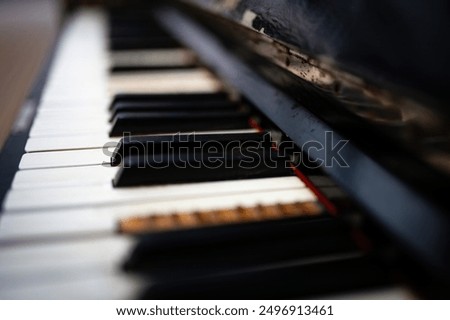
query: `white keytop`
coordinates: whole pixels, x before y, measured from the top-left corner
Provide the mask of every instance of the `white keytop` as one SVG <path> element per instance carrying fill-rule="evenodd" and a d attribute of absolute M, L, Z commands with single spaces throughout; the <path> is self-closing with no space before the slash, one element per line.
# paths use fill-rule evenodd
<path fill-rule="evenodd" d="M 104 184 L 111 181 L 119 167 L 101 166 L 96 166 L 91 166 L 69 167 L 31 170 L 21 170 L 16 173 L 12 185 L 12 189 L 29 189 L 46 188 L 50 187 L 59 188 L 70 186 L 83 186 Z"/>
<path fill-rule="evenodd" d="M 148 50 L 124 50 L 111 53 L 110 64 L 113 68 L 114 66 L 127 67 L 137 67 L 141 66 L 156 67 L 162 66 L 181 67 L 195 63 L 196 59 L 195 55 L 190 50 L 184 49 L 152 49 Z"/>
<path fill-rule="evenodd" d="M 211 93 L 220 91 L 222 87 L 221 83 L 209 72 L 204 69 L 182 69 L 180 70 L 156 71 L 145 71 L 113 74 L 109 80 L 109 91 L 111 95 L 125 92 L 130 93 L 192 93 L 196 92 Z"/>
<path fill-rule="evenodd" d="M 97 134 L 83 134 L 66 136 L 42 137 L 30 137 L 27 142 L 25 148 L 25 152 L 61 151 L 66 150 L 85 149 L 102 148 L 106 143 L 108 147 L 115 146 L 121 138 L 110 138 L 107 134 L 99 133 Z"/>
<path fill-rule="evenodd" d="M 74 240 L 69 242 L 35 243 L 26 246 L 20 245 L 3 247 L 0 251 L 1 266 L 0 271 L 0 281 L 2 285 L 0 292 L 0 298 L 5 299 L 31 298 L 36 299 L 67 299 L 71 298 L 96 299 L 126 299 L 136 298 L 136 294 L 143 289 L 144 282 L 136 277 L 128 275 L 119 268 L 133 247 L 134 241 L 126 237 L 110 236 L 91 239 L 90 238 Z"/>
<path fill-rule="evenodd" d="M 253 207 L 259 205 L 271 205 L 292 203 L 299 200 L 299 192 L 292 190 L 275 191 L 215 196 L 206 196 L 201 199 L 195 198 L 180 199 L 176 201 L 162 201 L 151 203 L 143 202 L 109 205 L 93 208 L 71 208 L 39 212 L 33 211 L 5 212 L 0 228 L 0 244 L 23 242 L 32 242 L 45 239 L 54 239 L 58 241 L 65 238 L 80 237 L 98 234 L 111 234 L 115 233 L 119 219 L 140 216 L 171 214 L 179 212 L 190 212 L 212 210 L 217 210 L 240 207 Z"/>
<path fill-rule="evenodd" d="M 225 181 L 194 183 L 122 188 L 114 188 L 111 184 L 95 186 L 81 186 L 61 188 L 17 189 L 12 189 L 7 195 L 4 204 L 4 209 L 8 211 L 15 210 L 47 210 L 51 209 L 90 206 L 112 205 L 121 203 L 130 204 L 141 202 L 155 203 L 161 201 L 176 201 L 180 199 L 193 198 L 201 199 L 203 197 L 220 194 L 241 194 L 259 192 L 274 192 L 278 190 L 288 191 L 293 190 L 297 196 L 297 201 L 312 201 L 316 199 L 314 194 L 308 189 L 304 185 L 296 176 L 290 177 L 259 179 L 252 179 L 237 181 Z"/>
<path fill-rule="evenodd" d="M 77 166 L 100 165 L 110 163 L 110 157 L 115 146 L 113 142 L 108 149 L 94 149 L 72 150 L 66 151 L 44 152 L 27 153 L 23 155 L 19 165 L 19 169 L 30 169 L 47 168 L 70 167 Z"/>

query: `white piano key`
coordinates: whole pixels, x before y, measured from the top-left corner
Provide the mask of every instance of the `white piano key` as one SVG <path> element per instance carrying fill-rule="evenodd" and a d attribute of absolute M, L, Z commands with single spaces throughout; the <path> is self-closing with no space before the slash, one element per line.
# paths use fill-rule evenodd
<path fill-rule="evenodd" d="M 63 99 L 65 100 L 59 101 L 53 100 L 41 102 L 38 107 L 38 116 L 42 114 L 49 114 L 70 112 L 71 109 L 76 113 L 78 109 L 82 110 L 86 110 L 85 112 L 87 115 L 88 111 L 104 113 L 108 113 L 109 99 L 105 100 L 98 100 L 86 99 L 82 97 L 78 97 L 77 99 L 71 100 Z"/>
<path fill-rule="evenodd" d="M 42 299 L 47 298 L 67 298 L 71 297 L 88 298 L 132 298 L 141 287 L 139 279 L 125 274 L 120 268 L 121 264 L 125 260 L 134 244 L 134 240 L 129 238 L 116 236 L 116 237 L 89 238 L 80 240 L 49 243 L 35 243 L 25 246 L 14 246 L 3 247 L 0 253 L 0 282 L 2 283 L 1 298 L 13 297 Z M 52 288 L 40 292 L 44 288 Z"/>
<path fill-rule="evenodd" d="M 102 236 L 80 239 L 50 242 L 36 242 L 25 245 L 17 245 L 3 246 L 0 252 L 0 274 L 11 273 L 25 269 L 33 268 L 40 269 L 52 268 L 52 266 L 63 266 L 68 267 L 73 264 L 77 265 L 81 264 L 83 259 L 87 262 L 102 262 L 111 261 L 110 268 L 121 261 L 134 243 L 133 239 L 124 236 L 114 235 Z M 33 264 L 28 263 L 33 260 Z"/>
<path fill-rule="evenodd" d="M 49 168 L 70 167 L 77 166 L 100 165 L 107 163 L 110 163 L 110 157 L 114 148 L 115 144 L 106 149 L 97 149 L 75 150 L 64 151 L 44 152 L 27 153 L 22 156 L 19 166 L 19 169 L 28 169 Z"/>
<path fill-rule="evenodd" d="M 41 299 L 48 300 L 73 300 L 77 299 L 90 300 L 98 300 L 102 299 L 115 300 L 125 300 L 138 299 L 141 292 L 144 288 L 146 283 L 140 278 L 119 272 L 113 274 L 99 275 L 98 277 L 78 278 L 48 283 L 41 283 L 34 285 L 16 285 L 0 291 L 0 299 L 22 299 L 37 300 Z M 90 269 L 83 270 L 83 274 L 92 271 Z"/>
<path fill-rule="evenodd" d="M 78 213 L 74 210 L 68 211 L 42 212 L 38 214 L 35 212 L 5 214 L 0 223 L 0 245 L 19 243 L 35 242 L 41 240 L 52 240 L 56 242 L 62 241 L 66 238 L 72 239 L 76 236 L 80 238 L 90 237 L 102 234 L 113 234 L 118 222 L 111 216 L 99 216 L 95 210 L 85 210 L 81 209 Z"/>
<path fill-rule="evenodd" d="M 97 87 L 97 89 L 93 89 L 94 92 L 79 92 L 73 93 L 71 92 L 65 93 L 53 91 L 54 92 L 47 92 L 42 96 L 41 101 L 43 103 L 67 103 L 79 99 L 81 95 L 85 101 L 93 101 L 91 102 L 100 101 L 110 101 L 111 97 L 105 88 L 101 87 Z"/>
<path fill-rule="evenodd" d="M 251 179 L 235 181 L 225 181 L 179 184 L 122 188 L 115 188 L 111 185 L 59 188 L 31 189 L 11 189 L 7 195 L 4 205 L 4 210 L 48 210 L 52 208 L 68 208 L 72 207 L 109 205 L 122 203 L 153 202 L 175 200 L 186 198 L 200 198 L 220 194 L 234 194 L 282 190 L 296 190 L 300 199 L 306 201 L 316 199 L 309 189 L 304 188 L 304 184 L 296 177 L 283 177 L 279 178 Z"/>
<path fill-rule="evenodd" d="M 109 117 L 109 113 L 107 109 L 102 110 L 98 109 L 83 107 L 85 108 L 61 109 L 50 109 L 39 111 L 38 112 L 35 118 L 35 121 L 50 122 L 50 123 L 59 121 L 61 122 L 79 122 L 92 120 L 101 122 L 106 120 L 107 121 Z"/>
<path fill-rule="evenodd" d="M 99 99 L 105 98 L 106 88 L 107 90 L 106 82 L 107 78 L 105 76 L 105 79 L 96 81 L 91 81 L 88 83 L 78 83 L 74 79 L 66 84 L 59 82 L 56 84 L 49 83 L 45 91 L 45 96 L 66 97 L 75 98 L 80 96 Z"/>
<path fill-rule="evenodd" d="M 195 54 L 191 51 L 187 49 L 152 49 L 150 50 L 127 50 L 112 52 L 110 58 L 111 62 L 111 66 L 131 67 L 140 66 L 171 66 L 173 67 L 189 65 L 195 63 Z"/>
<path fill-rule="evenodd" d="M 66 118 L 45 117 L 47 118 L 41 117 L 35 119 L 32 130 L 36 132 L 43 131 L 59 130 L 63 131 L 65 127 L 67 131 L 68 130 L 88 127 L 89 128 L 97 126 L 102 127 L 106 126 L 110 126 L 107 119 L 104 115 L 93 117 L 86 117 L 83 119 L 79 119 L 75 118 L 73 122 Z M 79 120 L 81 121 L 74 121 Z"/>
<path fill-rule="evenodd" d="M 73 133 L 73 131 L 67 131 L 59 133 L 50 134 L 49 132 L 38 135 L 31 135 L 26 144 L 25 149 L 26 152 L 60 151 L 69 150 L 96 148 L 102 148 L 106 143 L 108 147 L 114 147 L 121 138 L 119 137 L 109 137 L 105 129 L 105 133 L 100 132 L 86 133 Z M 197 131 L 196 134 L 223 134 L 244 133 L 259 132 L 255 129 L 245 129 L 241 130 L 213 131 Z M 156 136 L 177 134 L 177 132 L 170 133 L 158 134 Z M 188 134 L 193 132 L 180 132 Z"/>
<path fill-rule="evenodd" d="M 84 135 L 64 136 L 42 137 L 30 137 L 27 141 L 25 148 L 26 153 L 27 152 L 55 151 L 68 150 L 83 149 L 102 148 L 106 143 L 110 146 L 115 146 L 120 139 L 121 138 L 111 138 L 106 134 L 82 134 Z"/>
<path fill-rule="evenodd" d="M 309 201 L 315 201 L 315 197 L 310 194 L 305 198 L 305 192 L 296 189 L 280 190 L 248 192 L 238 194 L 206 195 L 199 202 L 199 198 L 181 198 L 177 200 L 109 205 L 93 208 L 72 208 L 38 213 L 34 211 L 12 212 L 6 211 L 0 224 L 0 244 L 31 241 L 32 242 L 42 239 L 47 239 L 55 237 L 60 240 L 66 237 L 71 238 L 75 236 L 84 237 L 90 234 L 111 234 L 115 232 L 118 220 L 123 218 L 161 214 L 172 214 L 178 212 L 189 212 L 226 209 L 238 207 L 251 207 L 259 205 L 270 205 Z"/>
<path fill-rule="evenodd" d="M 41 102 L 60 100 L 77 99 L 82 96 L 85 99 L 90 98 L 94 100 L 105 100 L 109 97 L 106 93 L 106 79 L 108 67 L 108 61 L 106 51 L 106 20 L 103 14 L 99 11 L 95 12 L 91 11 L 83 11 L 69 23 L 69 27 L 65 29 L 61 42 L 58 47 L 42 96 Z"/>
<path fill-rule="evenodd" d="M 216 92 L 221 89 L 221 83 L 210 73 L 204 69 L 179 69 L 181 70 L 158 71 L 134 72 L 114 74 L 110 77 L 109 84 L 109 91 L 111 95 L 124 92 L 131 93 L 171 93 Z"/>
<path fill-rule="evenodd" d="M 15 175 L 11 189 L 24 189 L 58 187 L 95 185 L 106 184 L 110 184 L 112 179 L 118 170 L 118 167 L 100 166 L 83 166 L 79 167 L 74 167 L 27 170 L 19 170 Z"/>
<path fill-rule="evenodd" d="M 139 293 L 145 284 L 139 279 L 135 279 L 121 274 L 113 276 L 105 276 L 100 278 L 90 279 L 78 279 L 71 281 L 61 282 L 49 284 L 42 284 L 38 286 L 28 286 L 16 288 L 11 288 L 6 292 L 0 292 L 0 298 L 5 299 L 25 299 L 36 300 L 40 299 L 51 300 L 65 300 L 86 299 L 101 300 L 99 299 L 118 300 L 124 299 L 129 300 L 139 298 Z"/>
<path fill-rule="evenodd" d="M 104 73 L 99 71 L 103 68 L 98 68 L 98 73 L 93 73 L 85 68 L 80 67 L 82 66 L 76 66 L 73 71 L 68 70 L 64 70 L 60 76 L 51 75 L 46 84 L 46 90 L 54 91 L 58 91 L 60 90 L 64 93 L 77 92 L 82 93 L 82 91 L 93 92 L 98 88 L 106 86 L 107 74 L 105 69 Z M 87 74 L 90 78 L 85 78 Z"/>
<path fill-rule="evenodd" d="M 46 108 L 42 109 L 38 108 L 36 118 L 51 119 L 55 118 L 60 119 L 66 118 L 67 119 L 73 119 L 73 121 L 76 121 L 92 117 L 97 117 L 105 119 L 108 119 L 110 114 L 105 104 L 100 107 L 89 106 L 83 105 L 68 105 L 60 104 L 60 108 Z"/>
<path fill-rule="evenodd" d="M 45 102 L 50 101 L 70 101 L 75 100 L 81 96 L 87 100 L 96 101 L 103 100 L 109 100 L 110 97 L 107 91 L 106 79 L 105 77 L 104 81 L 93 83 L 89 86 L 84 86 L 80 85 L 74 81 L 67 83 L 66 87 L 61 84 L 58 86 L 48 86 L 43 92 L 42 96 L 41 101 Z M 76 88 L 71 88 L 68 86 L 75 86 Z"/>
<path fill-rule="evenodd" d="M 369 288 L 361 289 L 349 292 L 341 293 L 337 293 L 329 295 L 321 295 L 316 297 L 317 300 L 399 300 L 414 299 L 418 299 L 417 295 L 409 289 L 405 287 L 396 285 L 397 286 L 393 286 L 378 288 Z"/>
<path fill-rule="evenodd" d="M 33 125 L 30 131 L 30 136 L 33 137 L 56 136 L 66 136 L 84 134 L 104 134 L 108 132 L 111 126 L 107 121 L 97 123 L 93 122 L 81 123 L 73 123 L 64 127 L 63 123 L 49 127 L 45 127 L 45 125 L 40 126 L 36 126 Z"/>
<path fill-rule="evenodd" d="M 81 96 L 88 100 L 88 99 L 93 101 L 100 100 L 105 100 L 109 99 L 109 95 L 107 94 L 106 77 L 104 81 L 100 81 L 93 83 L 88 86 L 84 86 L 77 83 L 75 81 L 69 82 L 64 86 L 61 82 L 58 86 L 52 85 L 48 85 L 43 92 L 42 97 L 42 101 L 64 101 L 75 100 Z M 74 85 L 74 88 L 69 87 Z"/>

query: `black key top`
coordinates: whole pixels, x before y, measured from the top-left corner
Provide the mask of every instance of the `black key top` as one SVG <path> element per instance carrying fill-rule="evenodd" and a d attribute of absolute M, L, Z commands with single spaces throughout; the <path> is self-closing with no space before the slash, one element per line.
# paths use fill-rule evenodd
<path fill-rule="evenodd" d="M 243 129 L 250 128 L 249 122 L 249 113 L 245 112 L 225 112 L 221 111 L 217 112 L 194 112 L 136 112 L 134 113 L 124 112 L 117 114 L 112 123 L 112 128 L 109 135 L 112 137 L 122 136 L 127 133 L 134 134 L 147 134 L 168 133 L 192 131 L 203 131 L 224 130 Z"/>
<path fill-rule="evenodd" d="M 113 25 L 110 28 L 109 38 L 139 37 L 153 37 L 157 36 L 161 37 L 172 38 L 172 36 L 159 26 L 155 24 L 147 24 L 139 22 L 131 22 L 127 24 L 122 23 Z"/>
<path fill-rule="evenodd" d="M 148 21 L 117 21 L 110 26 L 109 38 L 139 37 L 153 37 L 157 36 L 162 37 L 171 38 L 173 37 L 158 25 Z"/>
<path fill-rule="evenodd" d="M 163 102 L 168 103 L 174 103 L 181 102 L 186 103 L 190 102 L 195 103 L 195 102 L 212 103 L 219 102 L 228 101 L 229 98 L 227 93 L 223 92 L 216 93 L 208 93 L 186 94 L 116 94 L 110 106 L 110 110 L 113 110 L 118 103 L 128 103 L 132 102 L 147 103 Z"/>
<path fill-rule="evenodd" d="M 113 181 L 114 186 L 119 187 L 145 185 L 179 183 L 209 181 L 228 180 L 247 179 L 269 177 L 289 176 L 294 174 L 290 168 L 288 161 L 269 148 L 242 148 L 233 152 L 224 152 L 224 150 L 214 150 L 214 152 L 207 152 L 203 150 L 199 152 L 191 152 L 176 154 L 157 154 L 126 157 L 122 160 L 122 164 Z"/>
<path fill-rule="evenodd" d="M 113 73 L 129 72 L 146 71 L 159 71 L 172 70 L 189 69 L 193 69 L 198 68 L 198 65 L 192 64 L 188 64 L 186 65 L 171 65 L 149 66 L 144 65 L 140 66 L 123 66 L 117 65 L 110 68 L 110 72 Z"/>
<path fill-rule="evenodd" d="M 182 46 L 177 40 L 163 36 L 154 36 L 150 37 L 142 36 L 136 37 L 116 37 L 110 39 L 110 49 L 114 51 L 125 50 L 148 49 L 156 49 L 181 48 Z"/>
<path fill-rule="evenodd" d="M 233 148 L 264 147 L 270 148 L 272 143 L 269 132 L 259 133 L 246 133 L 224 134 L 181 134 L 162 136 L 131 136 L 123 138 L 120 140 L 111 157 L 111 164 L 114 166 L 119 165 L 124 157 L 143 155 L 178 153 L 182 147 L 185 152 L 195 152 L 196 147 L 199 151 L 207 145 L 229 151 Z"/>
<path fill-rule="evenodd" d="M 138 14 L 134 13 L 129 17 L 123 16 L 123 12 L 121 15 L 116 15 L 110 16 L 109 21 L 109 35 L 111 38 L 118 37 L 141 36 L 162 36 L 171 37 L 164 28 L 159 25 L 153 18 L 152 16 L 147 14 L 139 17 Z"/>
<path fill-rule="evenodd" d="M 237 224 L 178 231 L 178 230 L 140 236 L 136 246 L 124 266 L 127 271 L 147 273 L 153 277 L 157 276 L 172 279 L 177 276 L 182 278 L 211 275 L 236 271 L 243 268 L 255 267 L 269 263 L 279 263 L 283 261 L 303 259 L 331 254 L 356 253 L 358 249 L 350 234 L 349 229 L 342 221 L 328 216 L 309 217 L 305 216 L 298 218 L 287 218 L 280 220 L 269 220 L 258 222 Z"/>
<path fill-rule="evenodd" d="M 119 102 L 115 104 L 112 110 L 110 121 L 113 121 L 117 114 L 123 112 L 158 112 L 195 111 L 238 111 L 238 105 L 237 103 L 225 100 L 215 101 L 191 101 L 158 101 L 138 102 Z"/>
<path fill-rule="evenodd" d="M 374 286 L 393 285 L 393 278 L 387 267 L 367 256 L 344 259 L 310 261 L 312 262 L 307 263 L 300 261 L 284 265 L 275 264 L 243 271 L 239 273 L 228 273 L 212 277 L 205 277 L 189 278 L 183 281 L 177 281 L 153 283 L 139 298 L 144 299 L 270 299 L 284 299 L 306 297 L 311 297 L 318 294 L 330 294 L 347 290 L 355 290 Z"/>

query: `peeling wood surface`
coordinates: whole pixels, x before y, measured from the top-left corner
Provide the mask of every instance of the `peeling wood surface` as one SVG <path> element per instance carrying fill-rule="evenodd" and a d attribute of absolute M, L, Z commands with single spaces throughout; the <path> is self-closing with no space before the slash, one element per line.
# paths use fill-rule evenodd
<path fill-rule="evenodd" d="M 382 86 L 389 85 L 400 88 L 408 95 L 420 100 L 425 100 L 433 107 L 450 116 L 448 105 L 450 101 L 450 92 L 447 87 L 447 78 L 450 71 L 450 42 L 446 41 L 443 30 L 450 30 L 450 3 L 445 0 L 440 0 L 429 2 L 414 2 L 403 0 L 362 1 L 358 0 L 337 1 L 327 0 L 285 0 L 281 1 L 265 0 L 185 0 L 233 20 L 282 42 L 289 43 L 316 59 L 325 60 L 344 70 Z"/>

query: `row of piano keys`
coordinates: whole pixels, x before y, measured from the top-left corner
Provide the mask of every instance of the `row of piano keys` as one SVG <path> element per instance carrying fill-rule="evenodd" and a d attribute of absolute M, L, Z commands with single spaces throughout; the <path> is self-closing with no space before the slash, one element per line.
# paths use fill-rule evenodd
<path fill-rule="evenodd" d="M 347 225 L 333 216 L 337 199 L 345 197 L 334 184 L 317 170 L 266 169 L 249 176 L 232 170 L 188 170 L 169 167 L 155 175 L 151 168 L 137 168 L 135 163 L 142 155 L 127 156 L 124 151 L 126 140 L 118 147 L 121 136 L 128 133 L 145 135 L 143 141 L 163 139 L 181 131 L 176 137 L 189 139 L 183 132 L 197 132 L 199 138 L 208 140 L 259 139 L 263 129 L 277 130 L 256 109 L 240 98 L 236 91 L 220 81 L 197 60 L 193 51 L 182 47 L 144 14 L 111 14 L 108 20 L 104 12 L 86 8 L 71 17 L 62 35 L 20 165 L 3 207 L 0 231 L 0 297 L 5 298 L 103 298 L 108 299 L 145 298 L 280 298 L 325 295 L 365 290 L 375 295 L 366 297 L 405 297 L 405 290 L 392 286 L 389 270 L 362 248 Z"/>

